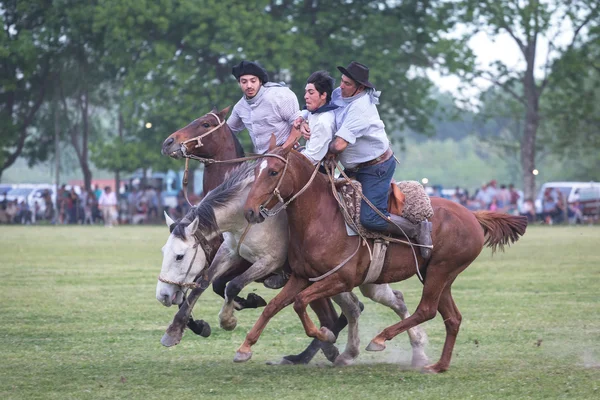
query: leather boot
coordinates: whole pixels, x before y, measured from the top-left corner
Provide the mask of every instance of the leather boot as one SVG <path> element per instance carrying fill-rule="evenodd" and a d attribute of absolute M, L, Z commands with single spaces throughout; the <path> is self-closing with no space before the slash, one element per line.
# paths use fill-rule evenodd
<path fill-rule="evenodd" d="M 403 238 L 405 233 L 411 240 L 415 240 L 418 244 L 427 245 L 432 245 L 431 232 L 432 224 L 428 221 L 423 221 L 419 224 L 415 224 L 403 217 L 394 214 L 390 214 L 391 223 L 389 223 L 386 231 L 397 237 Z M 424 259 L 428 259 L 431 255 L 431 249 L 423 247 L 419 247 L 420 249 L 421 255 Z M 398 226 L 403 229 L 401 231 Z"/>

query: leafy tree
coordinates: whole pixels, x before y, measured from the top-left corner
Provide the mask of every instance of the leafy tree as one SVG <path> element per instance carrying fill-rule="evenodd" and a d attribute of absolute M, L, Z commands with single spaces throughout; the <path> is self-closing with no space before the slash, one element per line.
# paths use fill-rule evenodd
<path fill-rule="evenodd" d="M 590 39 L 586 33 L 598 26 L 600 5 L 596 0 L 576 0 L 570 1 L 550 0 L 546 1 L 532 0 L 523 1 L 515 0 L 465 0 L 458 3 L 460 19 L 468 24 L 469 30 L 466 36 L 470 36 L 477 32 L 483 32 L 494 39 L 500 34 L 508 34 L 520 50 L 524 67 L 512 67 L 501 61 L 496 62 L 490 69 L 476 68 L 471 71 L 465 69 L 462 74 L 466 81 L 471 82 L 478 78 L 485 79 L 503 90 L 520 104 L 520 113 L 523 117 L 520 147 L 520 161 L 522 170 L 525 197 L 535 197 L 535 176 L 531 173 L 535 169 L 536 141 L 541 121 L 545 118 L 540 108 L 542 97 L 546 90 L 557 85 L 560 81 L 550 73 L 554 64 L 565 54 L 584 45 Z M 548 40 L 549 50 L 543 66 L 537 57 L 539 41 Z M 558 41 L 563 26 L 571 26 L 572 35 L 567 45 L 560 45 Z M 521 93 L 516 91 L 517 81 L 522 89 Z M 538 80 L 535 71 L 540 71 L 542 75 Z"/>

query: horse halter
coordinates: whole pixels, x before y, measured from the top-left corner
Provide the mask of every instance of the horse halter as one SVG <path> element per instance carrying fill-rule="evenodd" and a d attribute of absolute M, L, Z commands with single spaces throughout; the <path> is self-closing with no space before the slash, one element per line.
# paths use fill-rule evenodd
<path fill-rule="evenodd" d="M 275 154 L 265 154 L 264 156 L 276 157 L 284 161 L 285 165 L 284 169 L 275 188 L 268 199 L 259 206 L 259 213 L 265 218 L 277 215 L 278 213 L 287 208 L 287 206 L 307 189 L 310 185 L 315 177 L 321 163 L 317 163 L 311 176 L 307 183 L 295 194 L 286 202 L 282 197 L 279 190 L 288 167 L 288 158 L 284 159 L 280 156 Z M 273 197 L 277 197 L 278 201 L 283 204 L 274 210 L 269 210 L 266 206 L 272 199 Z"/>
<path fill-rule="evenodd" d="M 197 255 L 198 249 L 201 246 L 207 257 L 210 252 L 210 247 L 208 243 L 204 237 L 198 234 L 197 230 L 193 235 L 195 242 L 192 248 L 194 249 L 194 255 L 191 261 L 184 277 L 181 282 L 173 281 L 163 278 L 159 273 L 158 280 L 164 283 L 171 284 L 179 286 L 183 288 L 196 288 L 200 287 L 205 289 L 209 286 L 204 287 L 200 284 L 196 283 L 197 276 L 191 283 L 186 283 L 185 281 L 193 265 Z"/>
<path fill-rule="evenodd" d="M 200 135 L 190 139 L 186 140 L 181 143 L 181 150 L 184 157 L 188 156 L 187 152 L 187 148 L 186 144 L 193 142 L 196 142 L 196 145 L 192 148 L 199 148 L 203 146 L 201 139 L 215 131 L 219 129 L 225 124 L 226 120 L 221 121 L 218 115 L 211 112 L 206 115 L 211 115 L 215 117 L 219 124 L 208 131 Z"/>

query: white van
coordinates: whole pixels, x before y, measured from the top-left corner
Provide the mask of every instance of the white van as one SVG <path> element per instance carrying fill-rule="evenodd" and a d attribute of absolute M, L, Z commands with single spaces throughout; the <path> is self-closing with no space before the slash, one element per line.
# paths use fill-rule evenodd
<path fill-rule="evenodd" d="M 538 214 L 542 212 L 542 201 L 545 190 L 548 188 L 556 189 L 562 191 L 563 197 L 567 199 L 568 203 L 572 203 L 579 200 L 581 190 L 593 189 L 600 188 L 600 182 L 547 182 L 542 185 L 535 200 L 536 211 Z"/>

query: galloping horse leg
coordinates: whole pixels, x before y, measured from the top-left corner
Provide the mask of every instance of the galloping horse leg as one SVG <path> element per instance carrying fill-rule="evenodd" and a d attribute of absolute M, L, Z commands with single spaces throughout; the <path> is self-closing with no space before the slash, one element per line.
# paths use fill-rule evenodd
<path fill-rule="evenodd" d="M 203 286 L 193 289 L 190 294 L 180 307 L 172 322 L 167 329 L 161 340 L 161 344 L 166 347 L 170 347 L 178 344 L 182 338 L 185 327 L 189 321 L 190 315 L 194 305 L 201 294 L 205 291 L 209 284 L 207 281 L 202 281 Z"/>
<path fill-rule="evenodd" d="M 342 314 L 338 318 L 337 313 L 330 299 L 326 298 L 315 300 L 309 304 L 318 317 L 321 326 L 328 326 L 336 336 L 345 328 L 348 322 L 346 316 Z M 333 344 L 314 339 L 301 354 L 284 356 L 278 364 L 307 364 L 313 359 L 320 349 L 322 349 L 326 357 L 330 362 L 334 362 L 339 355 L 337 347 Z M 358 301 L 358 306 L 362 312 L 364 305 Z"/>
<path fill-rule="evenodd" d="M 351 292 L 346 292 L 335 296 L 334 299 L 338 305 L 342 308 L 343 314 L 347 316 L 348 322 L 348 339 L 346 347 L 343 353 L 336 358 L 334 364 L 337 366 L 342 366 L 349 365 L 358 357 L 360 340 L 358 334 L 358 321 L 361 311 L 358 305 L 358 298 Z"/>
<path fill-rule="evenodd" d="M 257 341 L 270 319 L 282 309 L 292 303 L 294 297 L 308 286 L 309 282 L 303 278 L 299 278 L 293 273 L 289 280 L 279 293 L 267 305 L 249 333 L 248 333 L 244 342 L 237 351 L 233 362 L 244 362 L 250 359 L 252 355 L 251 348 Z"/>
<path fill-rule="evenodd" d="M 424 370 L 428 372 L 437 373 L 446 371 L 449 367 L 453 349 L 460 326 L 462 317 L 452 297 L 450 283 L 445 288 L 441 295 L 438 307 L 438 310 L 443 318 L 446 329 L 446 337 L 440 360 L 435 364 L 425 367 Z"/>
<path fill-rule="evenodd" d="M 240 257 L 238 261 L 238 266 L 232 267 L 232 270 L 220 277 L 213 282 L 213 291 L 220 296 L 225 299 L 225 291 L 228 283 L 247 269 L 248 269 L 251 263 Z M 262 307 L 266 305 L 266 301 L 260 296 L 254 293 L 249 293 L 247 298 L 236 296 L 233 300 L 235 309 L 238 310 L 256 308 Z"/>
<path fill-rule="evenodd" d="M 182 338 L 185 327 L 189 322 L 191 312 L 196 302 L 200 296 L 212 282 L 226 272 L 234 264 L 239 260 L 229 256 L 229 251 L 225 246 L 221 246 L 218 251 L 210 266 L 206 271 L 200 282 L 202 288 L 196 288 L 192 290 L 187 298 L 180 307 L 172 322 L 163 336 L 161 342 L 165 347 L 170 347 L 178 344 Z"/>
<path fill-rule="evenodd" d="M 387 284 L 364 284 L 359 287 L 363 295 L 378 303 L 389 307 L 403 320 L 411 316 L 405 304 L 403 295 L 400 291 L 394 290 Z M 412 348 L 412 367 L 424 367 L 428 362 L 428 358 L 425 353 L 424 348 L 427 342 L 427 336 L 420 326 L 416 326 L 407 330 Z"/>
<path fill-rule="evenodd" d="M 447 262 L 430 264 L 430 269 L 424 284 L 421 300 L 414 314 L 404 320 L 386 328 L 374 338 L 373 338 L 365 350 L 370 351 L 381 351 L 385 349 L 385 341 L 390 340 L 400 333 L 401 333 L 435 317 L 440 297 L 442 292 L 447 284 L 451 282 L 454 278 L 450 279 L 447 272 L 448 268 Z"/>
<path fill-rule="evenodd" d="M 226 330 L 233 330 L 237 324 L 237 320 L 234 314 L 234 302 L 241 290 L 250 283 L 274 271 L 279 267 L 280 263 L 272 258 L 264 258 L 258 260 L 242 274 L 236 277 L 228 283 L 225 292 L 225 302 L 219 314 L 220 326 Z"/>
<path fill-rule="evenodd" d="M 336 341 L 336 336 L 331 330 L 324 326 L 318 329 L 308 315 L 306 311 L 306 306 L 311 302 L 318 299 L 328 297 L 332 297 L 341 293 L 351 291 L 352 287 L 339 280 L 338 274 L 334 274 L 324 279 L 314 283 L 309 287 L 300 293 L 296 298 L 294 304 L 294 309 L 298 315 L 305 329 L 306 334 L 310 337 L 316 338 L 322 341 L 333 343 Z"/>

